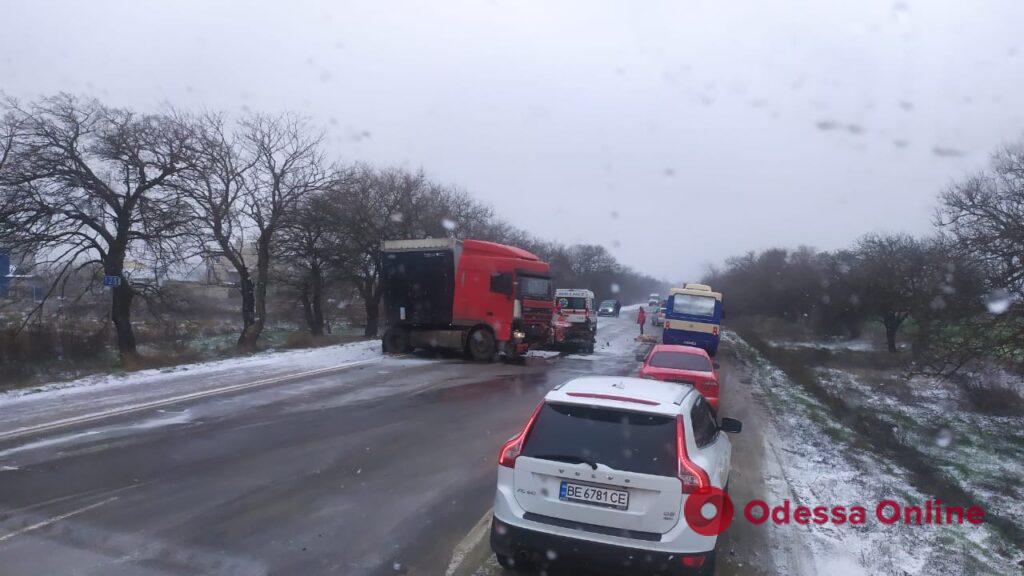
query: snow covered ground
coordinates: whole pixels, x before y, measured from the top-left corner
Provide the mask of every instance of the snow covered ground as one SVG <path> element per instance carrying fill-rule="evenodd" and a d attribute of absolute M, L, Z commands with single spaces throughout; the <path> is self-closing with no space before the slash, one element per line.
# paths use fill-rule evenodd
<path fill-rule="evenodd" d="M 882 349 L 882 344 L 871 340 L 859 339 L 854 340 L 805 341 L 773 340 L 767 342 L 774 347 L 792 349 L 797 349 L 808 348 L 813 349 L 846 350 L 864 352 L 876 351 Z"/>
<path fill-rule="evenodd" d="M 229 373 L 245 372 L 251 374 L 265 374 L 267 369 L 295 369 L 311 370 L 341 363 L 368 358 L 380 355 L 380 340 L 368 340 L 342 345 L 280 352 L 272 350 L 246 357 L 238 357 L 155 369 L 90 376 L 68 381 L 51 383 L 30 388 L 15 389 L 0 394 L 0 405 L 8 405 L 26 397 L 41 394 L 55 394 L 72 395 L 85 389 L 92 391 L 103 389 L 115 393 L 118 389 L 142 385 L 158 386 L 161 382 L 179 379 L 184 372 L 195 377 Z"/>
<path fill-rule="evenodd" d="M 907 380 L 898 398 L 880 393 L 858 376 L 842 370 L 822 368 L 818 370 L 822 383 L 837 393 L 842 393 L 854 403 L 871 409 L 896 429 L 902 443 L 917 448 L 978 500 L 984 509 L 1024 524 L 1024 499 L 1019 491 L 1020 481 L 1024 476 L 1024 419 L 1018 416 L 1003 416 L 979 413 L 963 409 L 968 403 L 955 383 L 934 378 L 916 376 Z M 999 546 L 998 538 L 993 538 L 986 546 Z"/>
<path fill-rule="evenodd" d="M 0 394 L 0 433 L 33 427 L 61 418 L 73 419 L 85 415 L 118 409 L 128 405 L 138 405 L 184 395 L 201 393 L 212 389 L 336 367 L 358 362 L 378 360 L 384 364 L 423 361 L 409 358 L 386 358 L 381 355 L 379 341 L 374 340 L 319 348 L 279 352 L 269 351 L 247 357 L 231 358 L 166 368 L 90 376 L 65 382 L 57 382 L 28 389 L 19 389 Z"/>
<path fill-rule="evenodd" d="M 124 405 L 145 403 L 220 387 L 326 369 L 364 361 L 380 361 L 382 369 L 432 361 L 421 357 L 398 357 L 382 356 L 380 340 L 368 340 L 347 344 L 309 349 L 282 351 L 267 351 L 251 356 L 230 358 L 163 368 L 91 376 L 0 393 L 0 433 L 33 426 L 52 421 L 58 412 L 63 419 L 114 409 Z M 569 359 L 604 362 L 615 362 L 623 355 L 631 356 L 637 327 L 632 320 L 638 305 L 624 306 L 621 318 L 600 318 L 598 326 L 598 340 L 594 355 L 572 354 Z M 539 350 L 528 353 L 530 358 L 551 359 L 560 356 L 560 352 Z M 365 391 L 372 395 L 380 391 Z"/>
<path fill-rule="evenodd" d="M 735 351 L 740 362 L 748 368 L 755 395 L 771 412 L 770 432 L 765 431 L 766 449 L 774 453 L 781 464 L 778 474 L 769 478 L 774 498 L 778 502 L 791 497 L 794 505 L 861 505 L 868 509 L 868 522 L 862 526 L 824 524 L 808 526 L 789 525 L 780 530 L 771 526 L 775 551 L 803 547 L 806 564 L 798 573 L 843 575 L 866 574 L 1017 574 L 1018 566 L 993 552 L 1000 542 L 988 526 L 930 526 L 884 525 L 874 518 L 874 506 L 885 498 L 909 505 L 922 504 L 935 496 L 919 493 L 907 480 L 908 472 L 856 440 L 852 431 L 836 421 L 825 407 L 734 333 L 726 332 L 723 337 Z"/>

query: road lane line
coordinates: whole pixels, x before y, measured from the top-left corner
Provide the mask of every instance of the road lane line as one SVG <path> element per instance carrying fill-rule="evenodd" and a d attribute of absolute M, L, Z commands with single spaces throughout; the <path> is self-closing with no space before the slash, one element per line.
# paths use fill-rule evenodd
<path fill-rule="evenodd" d="M 0 442 L 38 433 L 130 413 L 226 393 L 329 374 L 357 366 L 382 360 L 384 357 L 374 357 L 320 369 L 215 388 L 125 407 L 121 407 L 38 425 L 24 427 L 0 434 Z"/>
<path fill-rule="evenodd" d="M 467 534 L 453 549 L 452 555 L 445 576 L 456 576 L 469 559 L 475 564 L 479 564 L 486 560 L 486 555 L 479 558 L 471 558 L 481 555 L 481 546 L 488 534 L 493 509 L 487 511 Z M 471 569 L 476 570 L 477 565 L 471 565 Z M 485 551 L 489 553 L 489 549 Z"/>
<path fill-rule="evenodd" d="M 46 527 L 60 521 L 80 514 L 109 503 L 119 498 L 119 496 L 115 496 L 105 500 L 83 507 L 61 515 L 56 516 L 20 529 L 2 536 L 0 536 L 0 543 L 20 535 L 42 528 Z"/>

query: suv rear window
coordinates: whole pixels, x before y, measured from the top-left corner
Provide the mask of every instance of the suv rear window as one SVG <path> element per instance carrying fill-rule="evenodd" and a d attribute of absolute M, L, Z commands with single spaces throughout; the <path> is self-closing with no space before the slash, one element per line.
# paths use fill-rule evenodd
<path fill-rule="evenodd" d="M 708 359 L 700 355 L 690 354 L 679 352 L 656 352 L 651 358 L 648 365 L 652 367 L 683 370 L 712 372 L 712 367 Z"/>
<path fill-rule="evenodd" d="M 575 405 L 545 404 L 538 416 L 523 449 L 523 456 L 566 461 L 583 461 L 599 463 L 617 470 L 664 476 L 675 476 L 677 472 L 675 422 L 671 417 Z"/>

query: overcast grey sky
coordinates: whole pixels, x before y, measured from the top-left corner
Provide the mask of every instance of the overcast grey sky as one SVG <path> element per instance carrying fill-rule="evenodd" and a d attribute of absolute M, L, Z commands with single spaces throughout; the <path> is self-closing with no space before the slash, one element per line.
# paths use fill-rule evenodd
<path fill-rule="evenodd" d="M 165 103 L 188 108 L 295 110 L 322 122 L 339 159 L 420 167 L 437 180 L 458 184 L 493 206 L 511 222 L 541 236 L 565 241 L 603 244 L 630 266 L 674 280 L 696 278 L 706 264 L 746 250 L 803 244 L 835 249 L 866 232 L 898 230 L 919 233 L 929 230 L 935 194 L 950 181 L 983 165 L 993 149 L 1024 134 L 1024 2 L 943 0 L 823 1 L 768 0 L 643 2 L 240 2 L 184 1 L 64 2 L 0 0 L 0 90 L 23 99 L 63 91 L 96 96 L 111 104 L 153 109 Z"/>

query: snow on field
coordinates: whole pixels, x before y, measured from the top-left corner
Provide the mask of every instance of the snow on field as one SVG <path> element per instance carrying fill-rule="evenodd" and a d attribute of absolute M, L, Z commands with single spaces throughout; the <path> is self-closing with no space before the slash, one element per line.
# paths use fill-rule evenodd
<path fill-rule="evenodd" d="M 101 391 L 112 393 L 122 392 L 126 389 L 144 385 L 148 388 L 159 388 L 162 383 L 180 380 L 184 377 L 206 379 L 243 373 L 249 377 L 264 376 L 271 371 L 307 371 L 380 356 L 380 340 L 370 340 L 341 345 L 280 352 L 268 351 L 251 356 L 225 359 L 171 367 L 101 375 L 94 375 L 70 381 L 53 383 L 26 389 L 16 389 L 0 394 L 0 405 L 6 405 L 40 397 L 57 395 L 64 396 Z"/>
<path fill-rule="evenodd" d="M 869 340 L 858 339 L 856 340 L 814 341 L 789 341 L 785 340 L 773 341 L 767 341 L 770 345 L 777 348 L 796 349 L 806 348 L 836 350 L 845 350 L 861 352 L 868 352 L 882 349 L 882 344 Z"/>
<path fill-rule="evenodd" d="M 776 500 L 792 497 L 798 504 L 810 506 L 861 505 L 868 510 L 867 522 L 862 526 L 824 524 L 807 526 L 790 525 L 781 530 L 771 527 L 778 551 L 802 547 L 810 550 L 805 559 L 812 565 L 801 570 L 810 574 L 1007 574 L 1017 569 L 992 552 L 991 533 L 983 526 L 928 526 L 884 525 L 875 518 L 875 506 L 882 500 L 889 499 L 908 505 L 923 505 L 931 496 L 920 493 L 906 481 L 906 471 L 871 452 L 869 447 L 855 447 L 853 432 L 833 420 L 823 406 L 734 333 L 725 332 L 723 337 L 736 352 L 739 362 L 750 371 L 755 397 L 767 407 L 773 419 L 765 433 L 767 448 L 775 453 L 782 467 L 768 479 Z M 786 530 L 798 530 L 799 545 L 795 543 Z"/>
<path fill-rule="evenodd" d="M 869 408 L 896 428 L 902 443 L 915 447 L 978 499 L 983 508 L 1008 518 L 1024 519 L 1024 502 L 1017 491 L 1020 479 L 1024 477 L 1024 445 L 1020 430 L 1024 429 L 1024 418 L 983 414 L 963 409 L 967 403 L 955 383 L 917 375 L 905 383 L 905 389 L 897 398 L 879 393 L 857 376 L 838 369 L 818 369 L 822 384 L 857 404 Z M 990 374 L 988 378 L 1000 378 L 1006 375 Z"/>

